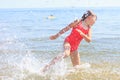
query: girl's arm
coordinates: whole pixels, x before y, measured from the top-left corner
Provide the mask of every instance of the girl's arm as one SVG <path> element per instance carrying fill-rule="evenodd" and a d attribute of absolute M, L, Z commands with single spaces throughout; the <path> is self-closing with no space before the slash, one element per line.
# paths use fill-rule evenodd
<path fill-rule="evenodd" d="M 90 27 L 88 34 L 87 35 L 85 34 L 80 30 L 76 29 L 85 40 L 85 41 L 90 42 L 91 42 L 91 38 L 92 34 L 91 36 L 92 32 L 91 28 Z"/>
<path fill-rule="evenodd" d="M 67 26 L 59 31 L 57 34 L 50 36 L 50 39 L 53 40 L 57 38 L 61 35 L 68 31 L 68 29 L 69 31 L 71 27 L 72 28 L 76 26 L 79 22 L 79 20 L 75 20 L 75 21 L 71 23 Z"/>

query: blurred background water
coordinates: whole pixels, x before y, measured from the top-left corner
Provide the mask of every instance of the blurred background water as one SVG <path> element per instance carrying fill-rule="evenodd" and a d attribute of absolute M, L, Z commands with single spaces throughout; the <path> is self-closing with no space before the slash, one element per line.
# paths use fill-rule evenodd
<path fill-rule="evenodd" d="M 120 18 L 120 8 L 118 7 L 109 8 L 111 7 L 107 8 L 64 8 L 36 9 L 0 9 L 0 80 L 120 80 L 120 26 L 120 22 L 119 24 Z M 97 15 L 97 19 L 96 23 L 92 26 L 93 31 L 92 36 L 92 41 L 91 43 L 87 43 L 84 41 L 82 41 L 80 47 L 79 46 L 79 51 L 81 59 L 81 62 L 85 63 L 89 63 L 91 64 L 91 68 L 86 70 L 86 69 L 82 70 L 78 72 L 67 75 L 65 71 L 66 71 L 66 67 L 72 67 L 69 57 L 65 60 L 60 62 L 53 67 L 54 71 L 52 70 L 48 72 L 44 76 L 40 74 L 40 69 L 44 67 L 45 63 L 46 64 L 53 58 L 57 55 L 63 51 L 62 47 L 64 39 L 70 32 L 70 31 L 67 32 L 57 39 L 53 41 L 49 40 L 49 36 L 54 34 L 58 32 L 59 30 L 63 28 L 76 19 L 81 18 L 84 12 L 89 9 L 91 9 Z"/>

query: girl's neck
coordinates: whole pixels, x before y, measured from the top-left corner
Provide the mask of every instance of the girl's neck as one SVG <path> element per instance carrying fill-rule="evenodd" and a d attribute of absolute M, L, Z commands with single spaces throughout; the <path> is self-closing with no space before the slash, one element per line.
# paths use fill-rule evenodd
<path fill-rule="evenodd" d="M 82 21 L 83 28 L 86 30 L 90 27 L 89 26 L 85 21 Z"/>

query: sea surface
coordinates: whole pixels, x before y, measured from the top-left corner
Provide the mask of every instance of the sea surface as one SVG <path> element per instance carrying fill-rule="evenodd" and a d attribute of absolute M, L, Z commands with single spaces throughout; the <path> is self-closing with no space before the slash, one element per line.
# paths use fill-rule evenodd
<path fill-rule="evenodd" d="M 16 9 L 18 8 L 12 9 L 0 9 L 0 80 L 120 80 L 120 7 L 104 7 L 102 8 L 46 8 L 42 8 L 38 9 L 34 8 L 24 9 Z M 87 63 L 91 65 L 91 67 L 90 68 L 80 69 L 74 72 L 70 73 L 68 73 L 68 68 L 72 68 L 72 64 L 70 59 L 69 57 L 57 63 L 50 68 L 47 72 L 43 73 L 41 71 L 42 68 L 51 61 L 54 57 L 63 52 L 63 42 L 66 36 L 70 34 L 70 30 L 55 40 L 49 40 L 49 36 L 55 34 L 70 23 L 79 18 L 80 19 L 84 12 L 89 9 L 91 10 L 97 15 L 97 19 L 96 23 L 92 26 L 92 42 L 88 43 L 83 40 L 80 46 L 79 47 L 79 51 L 81 62 L 82 64 Z"/>

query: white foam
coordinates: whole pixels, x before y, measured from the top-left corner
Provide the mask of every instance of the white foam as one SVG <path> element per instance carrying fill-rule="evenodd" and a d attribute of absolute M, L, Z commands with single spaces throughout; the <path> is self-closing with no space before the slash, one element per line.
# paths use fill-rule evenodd
<path fill-rule="evenodd" d="M 92 66 L 88 63 L 83 63 L 83 64 L 75 66 L 74 68 L 79 69 L 83 69 L 90 68 Z"/>
<path fill-rule="evenodd" d="M 88 69 L 92 66 L 88 63 L 84 63 L 80 65 L 76 65 L 75 67 L 69 68 L 68 67 L 67 73 L 72 73 L 78 71 L 82 69 Z"/>

